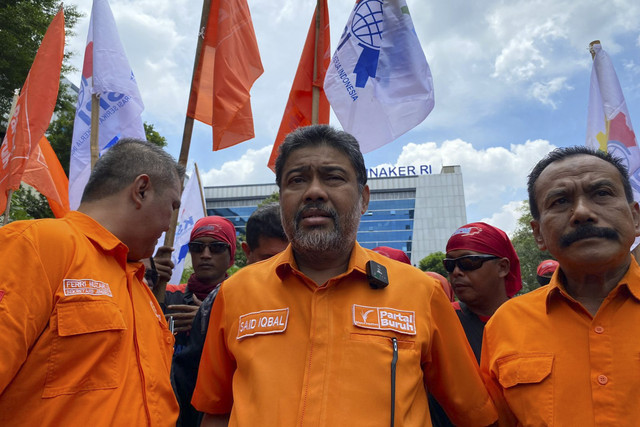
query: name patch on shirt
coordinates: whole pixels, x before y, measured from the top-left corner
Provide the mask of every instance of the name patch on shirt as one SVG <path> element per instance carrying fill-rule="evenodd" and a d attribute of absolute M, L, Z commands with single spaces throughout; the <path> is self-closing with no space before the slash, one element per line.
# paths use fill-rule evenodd
<path fill-rule="evenodd" d="M 103 295 L 113 297 L 109 284 L 91 279 L 64 279 L 63 284 L 64 296 L 79 295 L 91 295 L 96 296 Z"/>
<path fill-rule="evenodd" d="M 288 323 L 289 308 L 282 308 L 284 309 L 266 310 L 246 314 L 239 316 L 239 321 L 237 337 L 238 340 L 251 336 L 263 334 L 268 334 L 281 333 L 285 331 Z"/>
<path fill-rule="evenodd" d="M 382 307 L 372 307 L 353 304 L 353 324 L 358 327 L 362 328 L 378 330 L 389 330 L 404 334 L 412 335 L 416 335 L 416 330 L 415 313 L 411 311 L 400 310 L 392 308 Z"/>

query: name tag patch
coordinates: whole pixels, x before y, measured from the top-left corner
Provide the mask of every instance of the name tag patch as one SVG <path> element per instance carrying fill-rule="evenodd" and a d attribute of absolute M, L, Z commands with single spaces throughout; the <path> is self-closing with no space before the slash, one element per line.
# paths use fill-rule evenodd
<path fill-rule="evenodd" d="M 284 309 L 266 310 L 245 314 L 240 316 L 237 337 L 238 340 L 251 336 L 263 334 L 268 334 L 281 333 L 285 331 L 288 323 L 289 308 L 282 308 Z"/>
<path fill-rule="evenodd" d="M 64 279 L 63 284 L 64 296 L 79 295 L 91 295 L 95 296 L 102 295 L 113 297 L 109 284 L 91 279 Z"/>
<path fill-rule="evenodd" d="M 416 330 L 415 313 L 412 311 L 407 311 L 384 307 L 372 307 L 353 304 L 353 324 L 358 327 L 362 328 L 378 330 L 389 330 L 404 334 L 412 335 L 416 335 Z"/>

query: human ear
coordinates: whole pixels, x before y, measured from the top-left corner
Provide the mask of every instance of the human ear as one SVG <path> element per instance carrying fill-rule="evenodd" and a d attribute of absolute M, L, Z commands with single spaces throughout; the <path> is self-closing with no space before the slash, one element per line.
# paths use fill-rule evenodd
<path fill-rule="evenodd" d="M 546 245 L 540 231 L 540 226 L 539 221 L 535 219 L 531 221 L 531 225 L 535 241 L 536 241 L 538 248 L 542 251 L 546 250 Z"/>
<path fill-rule="evenodd" d="M 149 176 L 145 174 L 141 174 L 135 178 L 131 187 L 131 197 L 137 210 L 140 209 L 145 200 L 148 198 L 148 193 L 151 188 L 151 184 Z"/>

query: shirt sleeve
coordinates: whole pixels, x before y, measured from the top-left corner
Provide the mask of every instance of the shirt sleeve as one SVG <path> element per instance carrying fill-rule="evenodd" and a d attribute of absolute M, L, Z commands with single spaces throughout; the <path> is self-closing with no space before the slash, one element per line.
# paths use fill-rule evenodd
<path fill-rule="evenodd" d="M 38 252 L 31 241 L 6 225 L 0 233 L 0 260 L 2 260 L 2 276 L 0 280 L 0 355 L 0 395 L 11 382 L 27 358 L 29 352 L 49 321 L 52 309 L 52 288 Z"/>
<path fill-rule="evenodd" d="M 228 348 L 227 339 L 235 339 L 235 337 L 228 338 L 228 327 L 225 317 L 225 308 L 224 287 L 222 287 L 214 301 L 209 322 L 209 325 L 200 362 L 197 380 L 192 399 L 192 405 L 199 411 L 211 414 L 223 414 L 230 413 L 233 405 L 232 388 L 233 375 L 236 369 L 236 362 Z"/>
<path fill-rule="evenodd" d="M 483 383 L 479 372 L 479 368 L 474 355 L 467 341 L 460 323 L 450 303 L 442 292 L 434 292 L 430 301 L 431 309 L 430 329 L 431 334 L 429 359 L 424 362 L 423 367 L 427 388 L 436 398 L 455 425 L 478 426 L 486 426 L 495 422 L 498 418 L 495 408 Z"/>

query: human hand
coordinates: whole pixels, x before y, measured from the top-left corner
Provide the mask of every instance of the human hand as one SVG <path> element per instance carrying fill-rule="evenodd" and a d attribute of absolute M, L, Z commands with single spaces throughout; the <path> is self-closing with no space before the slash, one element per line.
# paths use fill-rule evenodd
<path fill-rule="evenodd" d="M 170 280 L 174 266 L 174 264 L 171 259 L 171 254 L 174 249 L 168 246 L 161 246 L 157 251 L 153 259 L 154 261 L 156 270 L 158 274 L 159 281 L 166 283 Z"/>
<path fill-rule="evenodd" d="M 194 319 L 200 305 L 190 305 L 180 304 L 178 305 L 171 305 L 167 306 L 168 312 L 164 315 L 168 322 L 170 317 L 173 317 L 174 323 L 173 333 L 186 332 L 190 330 Z"/>

